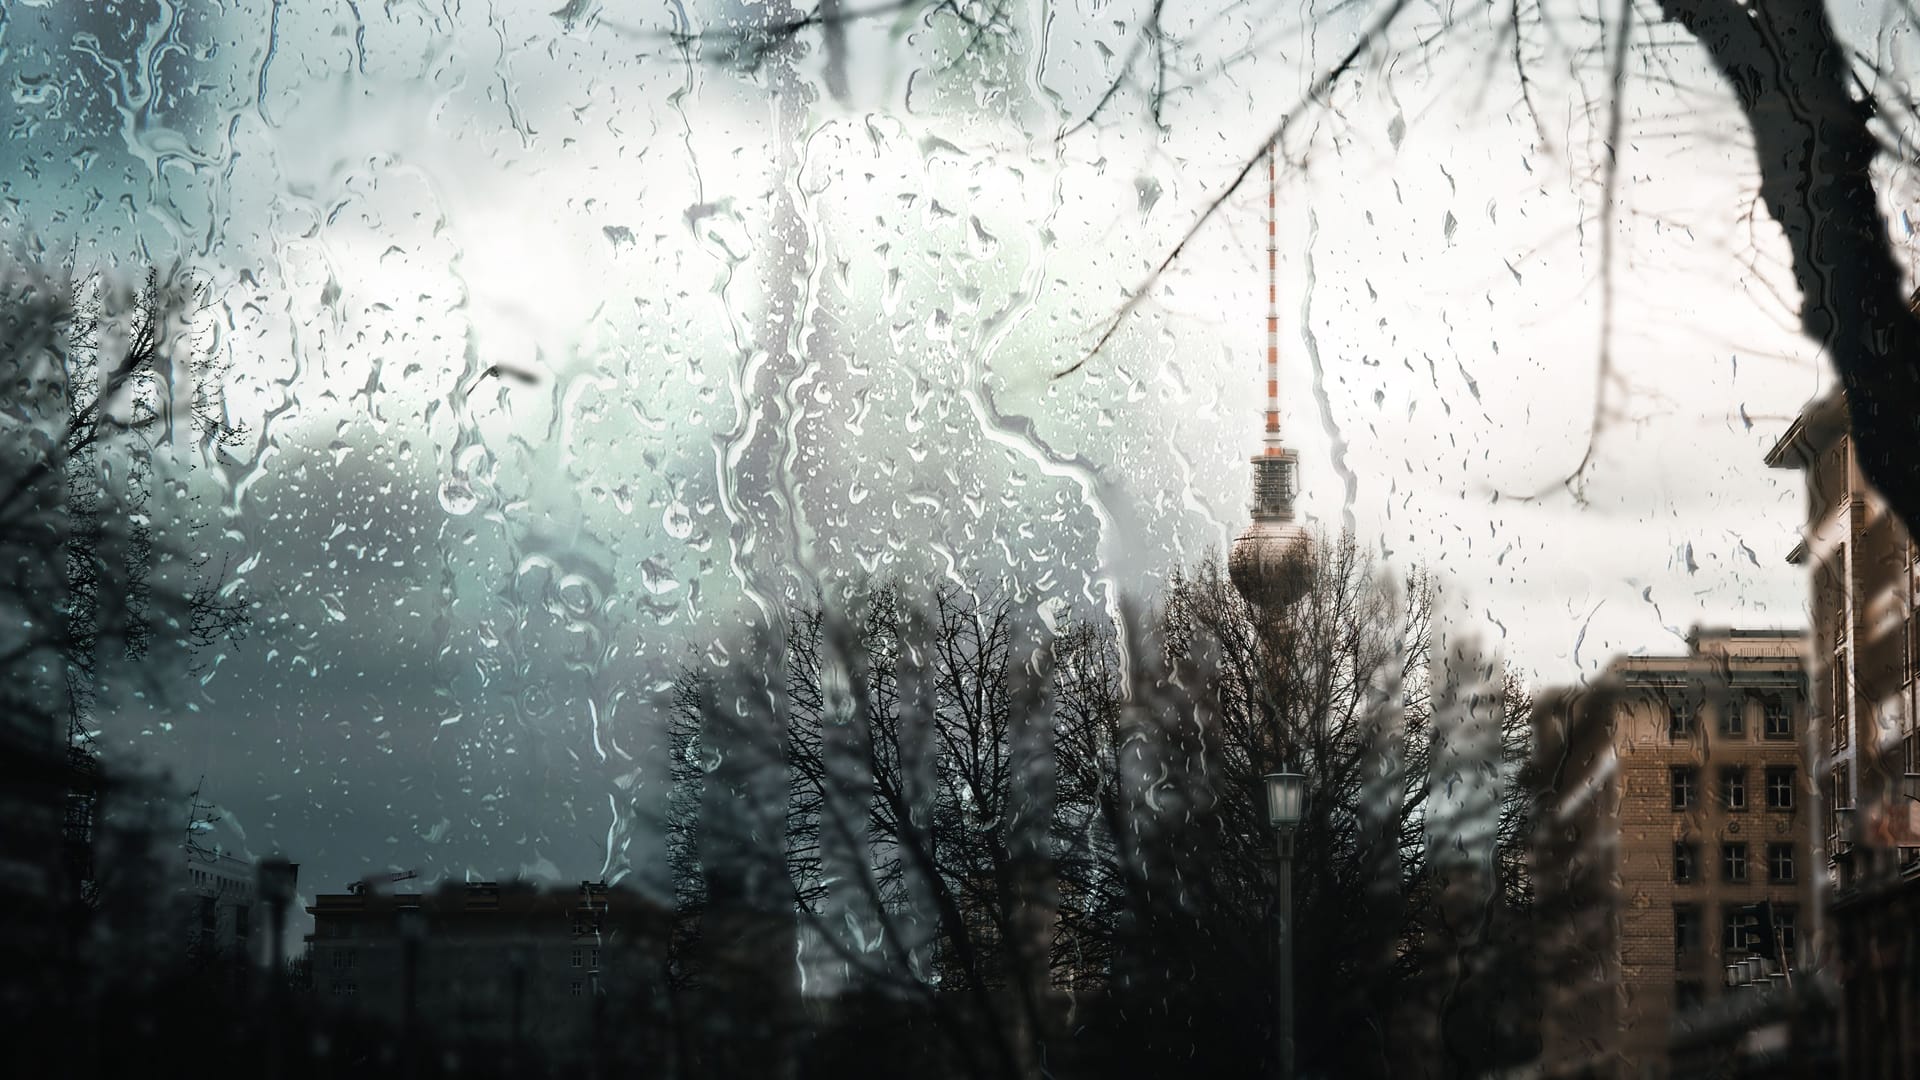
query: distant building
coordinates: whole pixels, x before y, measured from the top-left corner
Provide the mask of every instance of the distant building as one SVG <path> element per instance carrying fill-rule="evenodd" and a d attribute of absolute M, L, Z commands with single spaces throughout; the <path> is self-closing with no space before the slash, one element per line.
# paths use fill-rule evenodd
<path fill-rule="evenodd" d="M 70 989 L 57 981 L 72 969 L 79 898 L 66 861 L 63 828 L 67 796 L 73 786 L 71 755 L 55 733 L 12 718 L 0 722 L 0 1010 L 15 1017 Z"/>
<path fill-rule="evenodd" d="M 1808 721 L 1802 633 L 1765 630 L 1695 630 L 1685 655 L 1617 658 L 1591 689 L 1543 695 L 1536 716 L 1533 782 L 1540 800 L 1533 856 L 1543 970 L 1542 1073 L 1552 1077 L 1665 1078 L 1673 1025 L 1723 993 L 1725 965 L 1766 944 L 1753 940 L 1761 902 L 1770 902 L 1778 950 L 1792 968 L 1804 967 L 1814 926 L 1816 870 L 1805 735 Z"/>
<path fill-rule="evenodd" d="M 261 913 L 256 891 L 255 862 L 219 850 L 188 844 L 180 868 L 184 878 L 178 889 L 185 924 L 184 941 L 190 955 L 200 958 L 225 957 L 250 963 L 263 962 L 267 959 L 257 945 L 261 931 Z"/>
<path fill-rule="evenodd" d="M 263 962 L 264 915 L 258 899 L 254 860 L 233 853 L 219 841 L 217 828 L 191 829 L 192 811 L 182 807 L 181 797 L 162 780 L 135 774 L 116 776 L 106 790 L 101 818 L 93 832 L 93 861 L 99 870 L 96 902 L 89 917 L 88 948 L 101 980 L 113 982 L 159 979 L 218 964 L 239 984 L 248 979 L 247 969 Z"/>
<path fill-rule="evenodd" d="M 1809 495 L 1804 541 L 1789 558 L 1808 568 L 1811 586 L 1811 676 L 1815 739 L 1825 812 L 1821 823 L 1830 896 L 1831 968 L 1840 982 L 1846 1076 L 1920 1078 L 1920 853 L 1920 734 L 1916 732 L 1916 662 L 1920 660 L 1920 619 L 1916 619 L 1916 547 L 1904 526 L 1866 483 L 1856 460 L 1843 397 L 1833 395 L 1810 404 L 1766 456 L 1768 465 L 1804 471 Z"/>
<path fill-rule="evenodd" d="M 629 1038 L 635 1019 L 653 1015 L 665 988 L 665 955 L 672 915 L 630 889 L 586 882 L 571 888 L 546 888 L 523 882 L 446 883 L 431 893 L 394 895 L 367 891 L 316 896 L 308 910 L 315 922 L 308 939 L 313 991 L 320 1008 L 363 1014 L 450 1045 L 524 1046 L 554 1060 L 584 1057 L 613 1037 Z"/>

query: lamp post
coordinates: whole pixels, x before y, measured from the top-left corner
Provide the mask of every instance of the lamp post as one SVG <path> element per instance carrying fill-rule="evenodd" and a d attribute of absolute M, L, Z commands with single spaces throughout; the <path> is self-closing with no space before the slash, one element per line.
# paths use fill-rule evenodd
<path fill-rule="evenodd" d="M 417 1013 L 418 982 L 421 947 L 427 933 L 426 916 L 417 903 L 412 906 L 402 907 L 396 913 L 397 929 L 402 949 L 402 1054 L 404 1075 L 411 1077 L 418 1073 L 419 1021 Z"/>
<path fill-rule="evenodd" d="M 512 1054 L 511 1065 L 516 1071 L 522 1068 L 524 1052 L 524 1006 L 526 986 L 532 950 L 526 941 L 514 943 L 511 950 L 511 1020 Z"/>
<path fill-rule="evenodd" d="M 269 1035 L 268 1044 L 268 1077 L 278 1077 L 283 1067 L 282 1045 L 286 983 L 284 940 L 287 911 L 296 894 L 298 865 L 276 855 L 260 860 L 256 867 L 256 892 L 268 909 L 270 925 L 268 967 L 269 977 L 268 998 L 266 1003 Z"/>
<path fill-rule="evenodd" d="M 1274 1062 L 1272 1075 L 1279 1080 L 1292 1080 L 1294 1073 L 1294 1018 L 1292 898 L 1292 866 L 1295 828 L 1302 818 L 1306 793 L 1306 776 L 1283 768 L 1280 772 L 1267 774 L 1264 779 L 1269 825 L 1274 829 L 1278 860 L 1275 889 L 1276 1013 L 1274 1031 Z"/>

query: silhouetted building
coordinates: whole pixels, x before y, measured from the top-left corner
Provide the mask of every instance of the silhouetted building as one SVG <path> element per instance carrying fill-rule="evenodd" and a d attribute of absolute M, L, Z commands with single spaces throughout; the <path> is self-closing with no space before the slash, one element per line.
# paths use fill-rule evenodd
<path fill-rule="evenodd" d="M 1801 633 L 1769 630 L 1695 630 L 1685 656 L 1618 657 L 1590 689 L 1544 695 L 1536 711 L 1534 781 L 1540 800 L 1534 857 L 1543 984 L 1542 1067 L 1549 1077 L 1664 1077 L 1673 1025 L 1724 992 L 1725 965 L 1754 951 L 1776 951 L 1788 967 L 1803 967 L 1815 911 L 1810 796 L 1804 745 L 1808 714 Z M 1759 941 L 1762 901 L 1770 905 L 1774 935 Z"/>
<path fill-rule="evenodd" d="M 522 882 L 447 883 L 431 893 L 398 895 L 369 892 L 318 895 L 308 909 L 315 926 L 307 940 L 316 1007 L 371 1016 L 441 1045 L 485 1045 L 532 1050 L 554 1063 L 610 1053 L 611 1043 L 620 1040 L 620 1058 L 633 1065 L 635 1027 L 660 1014 L 666 989 L 664 965 L 670 914 L 630 889 L 585 881 L 575 887 L 542 887 Z"/>
<path fill-rule="evenodd" d="M 252 963 L 266 959 L 257 947 L 261 924 L 260 908 L 256 895 L 254 861 L 222 851 L 190 844 L 185 848 L 182 869 L 185 879 L 178 890 L 186 923 L 185 941 L 190 952 L 199 957 L 226 956 Z"/>
<path fill-rule="evenodd" d="M 66 864 L 63 839 L 66 798 L 72 786 L 68 749 L 50 728 L 43 730 L 22 722 L 0 721 L 0 1008 L 10 1017 L 64 989 L 53 982 L 73 968 L 78 900 Z"/>
<path fill-rule="evenodd" d="M 1834 395 L 1809 404 L 1767 455 L 1768 465 L 1803 470 L 1808 484 L 1808 516 L 1803 540 L 1789 559 L 1808 568 L 1811 587 L 1811 684 L 1824 814 L 1821 829 L 1829 886 L 1830 966 L 1840 985 L 1847 1076 L 1920 1078 L 1920 800 L 1920 734 L 1916 734 L 1915 675 L 1920 653 L 1920 621 L 1915 618 L 1916 548 L 1905 527 L 1867 484 L 1856 462 L 1843 396 Z"/>

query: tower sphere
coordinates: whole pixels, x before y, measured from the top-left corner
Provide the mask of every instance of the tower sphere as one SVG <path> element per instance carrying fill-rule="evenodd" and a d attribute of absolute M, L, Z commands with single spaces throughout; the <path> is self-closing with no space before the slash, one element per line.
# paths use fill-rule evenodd
<path fill-rule="evenodd" d="M 1306 593 L 1311 581 L 1312 548 L 1308 531 L 1295 522 L 1256 519 L 1233 541 L 1228 558 L 1229 577 L 1238 592 L 1253 607 L 1264 612 L 1283 608 L 1299 600 Z"/>

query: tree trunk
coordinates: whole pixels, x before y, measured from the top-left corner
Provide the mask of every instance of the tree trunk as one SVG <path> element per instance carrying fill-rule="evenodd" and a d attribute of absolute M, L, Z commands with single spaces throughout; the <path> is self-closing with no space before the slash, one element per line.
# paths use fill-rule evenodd
<path fill-rule="evenodd" d="M 1854 98 L 1850 64 L 1823 5 L 1805 0 L 1762 0 L 1748 9 L 1731 0 L 1660 0 L 1662 12 L 1697 39 L 1737 96 L 1753 130 L 1763 203 L 1786 235 L 1795 279 L 1803 294 L 1802 330 L 1826 350 L 1846 390 L 1858 459 L 1866 475 L 1912 532 L 1920 525 L 1920 474 L 1908 464 L 1920 437 L 1920 321 L 1908 303 L 1905 278 L 1896 263 L 1870 171 L 1879 146 L 1869 127 L 1873 104 Z"/>

